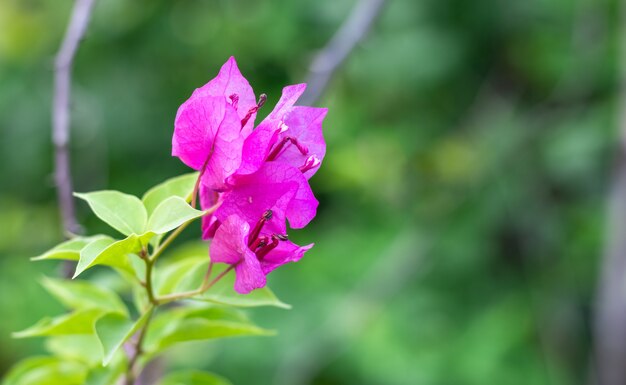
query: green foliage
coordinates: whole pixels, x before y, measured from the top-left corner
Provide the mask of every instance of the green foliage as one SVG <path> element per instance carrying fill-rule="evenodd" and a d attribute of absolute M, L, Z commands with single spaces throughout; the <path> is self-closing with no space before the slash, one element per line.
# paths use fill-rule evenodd
<path fill-rule="evenodd" d="M 54 296 L 57 300 L 68 308 L 73 310 L 97 308 L 127 315 L 128 313 L 127 308 L 116 294 L 110 290 L 93 284 L 87 281 L 74 280 L 70 281 L 45 277 L 42 281 L 42 284 L 50 294 Z"/>
<path fill-rule="evenodd" d="M 186 258 L 178 260 L 168 264 L 158 271 L 154 279 L 156 293 L 160 294 L 185 292 L 198 286 L 202 280 L 202 276 L 206 271 L 208 267 L 209 261 L 206 256 L 198 255 L 200 256 L 190 256 Z"/>
<path fill-rule="evenodd" d="M 34 357 L 25 360 L 16 365 L 7 375 L 2 385 L 56 385 L 60 384 L 69 385 L 84 385 L 87 373 L 86 368 L 78 363 L 64 360 L 54 357 Z"/>
<path fill-rule="evenodd" d="M 89 268 L 96 265 L 105 265 L 120 268 L 132 272 L 133 269 L 130 260 L 132 254 L 139 252 L 142 247 L 139 237 L 134 234 L 130 234 L 127 238 L 117 241 L 111 238 L 101 238 L 89 244 L 82 249 L 80 253 L 80 259 L 77 265 L 73 278 L 75 278 L 84 271 Z"/>
<path fill-rule="evenodd" d="M 50 250 L 39 256 L 31 258 L 34 261 L 50 259 L 57 259 L 77 261 L 80 259 L 80 251 L 89 244 L 99 239 L 103 238 L 103 236 L 96 236 L 94 237 L 77 237 L 62 243 L 56 246 Z"/>
<path fill-rule="evenodd" d="M 91 309 L 77 310 L 71 313 L 51 318 L 49 317 L 44 318 L 34 325 L 24 330 L 12 334 L 16 338 L 47 336 L 82 334 L 89 334 L 93 333 L 94 324 L 102 315 L 107 314 L 105 310 L 95 308 Z"/>
<path fill-rule="evenodd" d="M 97 336 L 93 334 L 74 334 L 70 335 L 64 335 L 51 337 L 46 340 L 46 350 L 56 356 L 66 360 L 82 362 L 90 368 L 100 366 L 101 362 L 101 352 Z"/>
<path fill-rule="evenodd" d="M 140 199 L 134 196 L 116 191 L 110 191 L 106 190 L 95 192 L 82 194 L 76 193 L 75 196 L 86 201 L 97 216 L 106 223 L 126 236 L 133 234 L 142 234 L 148 219 L 147 212 Z"/>
<path fill-rule="evenodd" d="M 191 173 L 188 174 L 172 178 L 162 183 L 157 185 L 146 192 L 142 197 L 142 201 L 147 211 L 150 216 L 157 206 L 170 197 L 178 197 L 182 198 L 186 201 L 190 201 L 194 186 L 198 177 L 198 173 Z"/>
<path fill-rule="evenodd" d="M 234 275 L 228 275 L 214 285 L 211 290 L 197 297 L 198 300 L 229 306 L 242 307 L 272 306 L 290 310 L 291 306 L 279 300 L 269 287 L 265 287 L 260 289 L 255 290 L 249 294 L 245 295 L 240 294 L 232 290 L 234 283 Z M 227 267 L 224 265 L 220 265 L 215 268 L 216 272 L 220 272 Z"/>
<path fill-rule="evenodd" d="M 120 360 L 119 362 L 106 368 L 102 367 L 93 369 L 89 373 L 84 385 L 115 385 L 119 384 L 119 379 L 124 375 L 125 366 Z"/>
<path fill-rule="evenodd" d="M 32 260 L 60 259 L 71 260 L 79 260 L 74 274 L 74 278 L 95 265 L 106 265 L 137 274 L 133 256 L 142 250 L 155 235 L 160 236 L 169 232 L 192 220 L 199 218 L 204 213 L 191 207 L 186 201 L 191 194 L 197 173 L 194 173 L 171 179 L 149 190 L 141 200 L 133 196 L 115 191 L 102 191 L 75 195 L 87 202 L 97 216 L 112 227 L 128 236 L 121 241 L 102 235 L 90 237 L 78 237 L 57 246 Z"/>
<path fill-rule="evenodd" d="M 210 306 L 198 308 L 190 307 L 170 309 L 157 315 L 146 336 L 145 349 L 152 354 L 156 353 L 179 342 L 220 338 L 238 336 L 270 336 L 276 334 L 273 331 L 261 328 L 251 323 L 243 313 L 227 308 Z"/>
<path fill-rule="evenodd" d="M 273 306 L 287 308 L 267 287 L 246 296 L 238 295 L 233 288 L 232 274 L 228 275 L 225 266 L 211 266 L 205 246 L 202 253 L 193 253 L 165 263 L 161 269 L 154 268 L 157 260 L 171 241 L 160 243 L 160 237 L 170 232 L 173 239 L 191 222 L 205 214 L 191 207 L 188 202 L 198 176 L 194 173 L 168 180 L 149 190 L 142 199 L 114 191 L 103 191 L 76 195 L 86 201 L 100 219 L 127 237 L 119 240 L 103 235 L 73 238 L 32 259 L 39 260 L 63 259 L 77 262 L 74 278 L 96 265 L 111 267 L 126 284 L 119 288 L 132 289 L 135 308 L 131 312 L 118 294 L 109 287 L 86 280 L 42 279 L 42 286 L 70 312 L 53 317 L 46 317 L 25 330 L 13 333 L 14 338 L 47 337 L 46 348 L 53 356 L 25 360 L 13 369 L 4 385 L 66 384 L 113 385 L 123 376 L 131 379 L 150 358 L 179 343 L 239 336 L 268 336 L 276 333 L 256 325 L 242 312 L 229 307 Z M 162 384 L 229 384 L 226 380 L 210 374 L 197 372 L 180 372 L 164 378 Z M 179 306 L 165 308 L 159 305 L 179 300 Z M 132 346 L 128 358 L 122 348 L 126 343 Z M 217 277 L 209 284 L 211 276 Z"/>
<path fill-rule="evenodd" d="M 84 194 L 74 194 L 78 197 L 88 202 L 95 214 L 106 223 L 128 237 L 134 235 L 142 236 L 142 240 L 149 240 L 152 235 L 166 233 L 178 227 L 186 222 L 197 218 L 203 215 L 202 211 L 190 207 L 183 197 L 176 195 L 166 197 L 165 193 L 181 194 L 181 190 L 187 186 L 181 186 L 181 180 L 174 180 L 172 183 L 166 183 L 148 192 L 146 201 L 150 206 L 150 214 L 148 218 L 148 209 L 141 200 L 134 196 L 114 191 L 102 191 Z M 186 182 L 188 178 L 184 178 L 182 181 Z"/>
<path fill-rule="evenodd" d="M 191 255 L 169 264 L 159 271 L 155 278 L 155 284 L 156 292 L 160 294 L 185 292 L 199 286 L 208 267 L 209 262 L 205 256 L 197 256 Z M 270 288 L 266 287 L 256 290 L 246 295 L 239 294 L 232 289 L 234 284 L 234 277 L 231 273 L 220 280 L 208 291 L 194 298 L 197 300 L 238 307 L 247 307 L 270 306 L 289 309 L 290 305 L 284 303 L 277 298 Z M 214 274 L 219 275 L 228 267 L 223 264 L 217 264 L 212 267 Z"/>
<path fill-rule="evenodd" d="M 210 373 L 195 371 L 186 371 L 184 372 L 179 372 L 171 373 L 164 377 L 157 385 L 232 385 L 231 382 L 219 376 Z"/>
<path fill-rule="evenodd" d="M 161 202 L 150 216 L 145 232 L 150 232 L 156 234 L 163 234 L 175 229 L 186 222 L 197 218 L 203 215 L 202 212 L 190 207 L 186 201 L 180 197 L 176 196 L 172 196 Z"/>

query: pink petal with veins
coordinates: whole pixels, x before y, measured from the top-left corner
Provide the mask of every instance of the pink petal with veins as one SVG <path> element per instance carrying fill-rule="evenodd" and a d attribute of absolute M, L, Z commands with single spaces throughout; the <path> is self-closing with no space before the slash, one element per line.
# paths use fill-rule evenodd
<path fill-rule="evenodd" d="M 208 95 L 209 96 L 223 96 L 229 100 L 231 95 L 237 95 L 238 99 L 236 111 L 239 117 L 240 121 L 245 117 L 249 110 L 256 106 L 256 99 L 252 88 L 247 80 L 241 73 L 234 57 L 230 57 L 221 68 L 217 76 L 206 84 L 193 92 L 192 97 Z M 246 136 L 253 130 L 256 112 L 250 118 L 245 127 L 243 128 L 242 133 Z"/>
<path fill-rule="evenodd" d="M 308 149 L 308 153 L 305 155 L 293 144 L 285 146 L 285 148 L 275 160 L 275 161 L 287 163 L 295 167 L 300 167 L 304 165 L 308 157 L 315 155 L 321 164 L 326 152 L 326 146 L 322 131 L 322 123 L 328 111 L 326 108 L 317 108 L 313 107 L 295 106 L 287 115 L 284 122 L 288 129 L 278 134 L 277 143 L 285 137 L 293 137 L 302 145 Z M 319 166 L 304 172 L 305 177 L 308 179 L 313 176 L 319 167 Z"/>
<path fill-rule="evenodd" d="M 272 120 L 283 120 L 285 115 L 289 112 L 299 98 L 304 92 L 306 88 L 305 82 L 300 84 L 290 85 L 283 88 L 281 97 L 271 113 L 263 121 Z"/>
<path fill-rule="evenodd" d="M 220 219 L 236 213 L 252 223 L 256 222 L 266 209 L 274 210 L 274 216 L 278 218 L 288 218 L 291 228 L 301 228 L 305 226 L 315 217 L 318 203 L 311 190 L 307 180 L 298 169 L 279 162 L 266 162 L 256 173 L 248 175 L 235 175 L 228 180 L 232 189 L 225 198 L 224 202 L 216 212 L 216 216 Z"/>
<path fill-rule="evenodd" d="M 210 255 L 211 261 L 218 263 L 236 264 L 243 260 L 246 252 L 250 251 L 247 245 L 250 226 L 247 222 L 236 216 L 229 216 L 216 231 L 215 237 L 210 246 Z"/>
<path fill-rule="evenodd" d="M 241 294 L 247 294 L 255 289 L 264 287 L 266 284 L 266 277 L 262 270 L 261 266 L 255 255 L 251 250 L 250 252 L 245 254 L 245 259 L 234 267 L 236 275 L 234 290 Z"/>
<path fill-rule="evenodd" d="M 292 182 L 270 183 L 259 183 L 251 178 L 253 180 L 246 180 L 234 186 L 232 190 L 224 195 L 224 201 L 215 213 L 216 218 L 221 221 L 232 215 L 237 215 L 252 225 L 258 222 L 263 215 L 268 210 L 272 210 L 273 214 L 271 222 L 282 225 L 276 229 L 280 229 L 283 234 L 286 230 L 285 221 L 285 217 L 287 209 L 296 192 L 298 185 Z"/>
<path fill-rule="evenodd" d="M 224 97 L 198 96 L 190 99 L 183 104 L 178 111 L 172 143 L 172 155 L 177 156 L 187 165 L 193 169 L 200 170 L 205 167 L 202 177 L 202 183 L 209 188 L 219 190 L 225 187 L 224 180 L 234 173 L 241 163 L 241 148 L 243 144 L 240 121 L 234 108 L 228 103 Z"/>
<path fill-rule="evenodd" d="M 300 97 L 306 88 L 306 84 L 297 84 L 284 87 L 279 101 L 273 110 L 246 139 L 243 146 L 242 163 L 237 173 L 243 175 L 252 173 L 259 169 L 266 159 L 272 146 L 276 143 L 284 118 L 289 114 L 298 98 Z"/>
<path fill-rule="evenodd" d="M 250 229 L 249 224 L 244 220 L 236 216 L 229 216 L 216 231 L 214 240 L 211 242 L 210 251 L 211 261 L 217 263 L 223 263 L 234 265 L 236 277 L 234 289 L 241 294 L 246 294 L 255 289 L 264 287 L 266 283 L 266 279 L 256 255 L 248 248 L 248 236 Z"/>

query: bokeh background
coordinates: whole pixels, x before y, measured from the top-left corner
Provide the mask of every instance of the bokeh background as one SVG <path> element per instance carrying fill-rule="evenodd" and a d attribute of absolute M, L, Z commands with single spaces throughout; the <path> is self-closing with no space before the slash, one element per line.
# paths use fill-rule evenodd
<path fill-rule="evenodd" d="M 607 204 L 619 135 L 620 19 L 618 2 L 599 0 L 389 0 L 370 32 L 338 70 L 317 105 L 330 108 L 324 127 L 328 148 L 327 158 L 311 184 L 321 203 L 318 216 L 308 229 L 290 234 L 298 241 L 317 245 L 301 262 L 283 267 L 270 275 L 270 286 L 294 310 L 258 309 L 250 313 L 259 324 L 281 331 L 275 338 L 246 338 L 188 345 L 171 353 L 167 366 L 206 368 L 231 379 L 235 384 L 318 385 L 353 384 L 479 384 L 583 384 L 593 375 L 592 326 L 595 293 L 607 231 Z M 116 189 L 139 195 L 158 182 L 188 170 L 169 154 L 175 111 L 192 91 L 213 77 L 231 54 L 257 93 L 266 92 L 269 100 L 259 117 L 267 115 L 284 85 L 303 81 L 314 57 L 328 42 L 356 4 L 356 0 L 232 1 L 100 0 L 74 65 L 72 116 L 72 168 L 76 190 Z M 1 0 L 0 9 L 0 375 L 20 358 L 44 352 L 41 340 L 11 340 L 10 332 L 25 328 L 43 316 L 62 312 L 36 281 L 44 274 L 57 275 L 60 267 L 53 262 L 33 263 L 28 260 L 62 240 L 53 182 L 50 125 L 53 59 L 63 35 L 73 2 L 66 0 Z M 104 227 L 79 203 L 79 219 L 89 234 Z M 185 235 L 190 240 L 200 235 L 197 227 Z"/>

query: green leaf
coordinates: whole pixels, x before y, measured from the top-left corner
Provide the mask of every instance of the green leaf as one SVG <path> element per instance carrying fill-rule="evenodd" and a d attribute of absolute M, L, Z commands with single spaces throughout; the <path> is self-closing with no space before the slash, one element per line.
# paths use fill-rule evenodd
<path fill-rule="evenodd" d="M 155 233 L 156 234 L 164 234 L 178 227 L 188 221 L 199 217 L 203 215 L 203 211 L 197 210 L 193 208 L 182 198 L 175 196 L 166 199 L 155 208 L 148 221 L 146 231 Z"/>
<path fill-rule="evenodd" d="M 127 308 L 118 296 L 113 291 L 97 286 L 90 282 L 77 280 L 73 281 L 49 278 L 44 277 L 42 284 L 47 291 L 68 308 L 74 310 L 96 308 L 128 314 Z"/>
<path fill-rule="evenodd" d="M 175 262 L 158 270 L 155 275 L 154 282 L 155 292 L 159 295 L 171 294 L 190 290 L 198 288 L 208 267 L 209 257 L 207 255 L 186 258 Z"/>
<path fill-rule="evenodd" d="M 184 308 L 172 309 L 158 315 L 154 320 L 145 338 L 145 347 L 148 352 L 155 353 L 179 342 L 212 339 L 239 336 L 264 336 L 275 335 L 274 331 L 261 328 L 250 322 L 243 314 L 232 309 L 211 307 L 209 308 Z"/>
<path fill-rule="evenodd" d="M 86 376 L 87 370 L 85 366 L 78 362 L 64 361 L 55 357 L 32 357 L 24 360 L 13 367 L 6 376 L 3 385 L 83 385 Z"/>
<path fill-rule="evenodd" d="M 179 261 L 187 258 L 196 257 L 202 257 L 206 258 L 208 251 L 208 246 L 206 242 L 198 240 L 186 242 L 174 248 L 170 251 L 168 251 L 168 261 Z"/>
<path fill-rule="evenodd" d="M 91 367 L 96 366 L 101 366 L 101 353 L 97 337 L 92 334 L 81 334 L 77 335 L 60 335 L 47 338 L 45 344 L 47 350 L 56 356 L 69 360 L 82 362 Z"/>
<path fill-rule="evenodd" d="M 111 364 L 106 367 L 101 366 L 91 369 L 86 380 L 85 381 L 84 385 L 118 385 L 120 384 L 119 380 L 125 371 L 125 361 L 120 359 L 114 360 Z"/>
<path fill-rule="evenodd" d="M 152 312 L 152 307 L 138 319 L 134 321 L 123 315 L 118 313 L 110 313 L 97 320 L 95 326 L 96 333 L 101 345 L 103 353 L 103 365 L 106 366 L 110 363 L 116 351 L 143 326 L 150 317 Z"/>
<path fill-rule="evenodd" d="M 232 385 L 232 383 L 224 378 L 211 373 L 196 371 L 181 371 L 168 374 L 157 385 Z"/>
<path fill-rule="evenodd" d="M 98 235 L 99 236 L 85 237 L 77 237 L 62 243 L 58 245 L 41 255 L 31 258 L 34 261 L 54 259 L 71 260 L 75 261 L 79 260 L 81 250 L 90 243 L 104 236 Z"/>
<path fill-rule="evenodd" d="M 95 265 L 105 265 L 119 268 L 134 273 L 133 267 L 128 255 L 136 253 L 140 251 L 142 246 L 137 235 L 132 234 L 124 240 L 116 241 L 110 238 L 101 239 L 91 243 L 81 251 L 80 259 L 73 277 L 74 279 L 85 270 Z"/>
<path fill-rule="evenodd" d="M 163 295 L 189 291 L 199 287 L 208 268 L 208 257 L 204 256 L 189 256 L 173 263 L 157 271 L 154 281 L 155 292 L 159 295 Z M 242 307 L 249 307 L 272 306 L 290 310 L 291 306 L 279 300 L 271 290 L 267 287 L 255 290 L 249 294 L 243 295 L 234 291 L 234 273 L 226 275 L 203 294 L 192 298 L 193 299 L 223 305 Z M 214 264 L 212 276 L 215 277 L 229 266 L 223 264 Z"/>
<path fill-rule="evenodd" d="M 250 323 L 225 321 L 221 320 L 209 320 L 197 318 L 183 320 L 180 324 L 176 331 L 163 337 L 159 344 L 159 350 L 180 342 L 221 338 L 237 336 L 268 336 L 275 335 L 274 331 L 269 330 L 258 327 Z"/>
<path fill-rule="evenodd" d="M 156 208 L 160 204 L 169 197 L 176 196 L 182 198 L 187 201 L 191 200 L 191 196 L 196 181 L 198 177 L 198 172 L 192 173 L 172 178 L 167 180 L 162 183 L 155 186 L 145 193 L 142 199 L 148 213 L 151 214 Z"/>
<path fill-rule="evenodd" d="M 86 201 L 97 216 L 112 227 L 125 235 L 138 234 L 143 234 L 147 221 L 147 213 L 143 204 L 137 197 L 116 191 L 108 190 L 88 193 L 74 193 L 75 196 Z"/>
<path fill-rule="evenodd" d="M 66 314 L 52 318 L 46 317 L 34 325 L 22 331 L 13 333 L 13 338 L 20 338 L 42 336 L 81 334 L 92 334 L 95 321 L 107 313 L 101 309 L 86 309 L 84 310 L 79 310 Z"/>
<path fill-rule="evenodd" d="M 210 289 L 200 296 L 194 297 L 194 299 L 225 305 L 241 307 L 248 307 L 271 306 L 287 309 L 291 309 L 291 306 L 279 300 L 271 290 L 267 287 L 257 289 L 248 294 L 244 295 L 237 293 L 234 289 L 234 285 L 235 275 L 231 273 L 226 275 L 210 288 Z M 220 264 L 213 267 L 213 274 L 217 275 L 227 267 L 228 265 Z"/>

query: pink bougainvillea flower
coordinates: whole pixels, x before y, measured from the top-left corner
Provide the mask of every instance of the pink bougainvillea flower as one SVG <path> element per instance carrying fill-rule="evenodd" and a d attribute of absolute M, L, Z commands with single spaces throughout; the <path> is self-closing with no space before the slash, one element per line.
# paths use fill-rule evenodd
<path fill-rule="evenodd" d="M 218 208 L 202 218 L 203 239 L 214 238 L 210 248 L 212 261 L 230 264 L 234 267 L 236 274 L 235 290 L 241 293 L 248 293 L 256 288 L 265 286 L 267 274 L 279 266 L 300 259 L 313 245 L 299 246 L 286 239 L 287 220 L 291 228 L 303 228 L 315 217 L 318 204 L 307 181 L 318 169 L 325 155 L 326 148 L 322 132 L 322 123 L 327 113 L 326 109 L 294 105 L 307 87 L 304 83 L 285 87 L 278 103 L 269 115 L 253 130 L 257 110 L 264 104 L 266 97 L 262 94 L 257 103 L 253 90 L 238 69 L 235 59 L 231 57 L 220 69 L 218 76 L 194 91 L 192 95 L 179 109 L 176 116 L 172 153 L 189 166 L 201 172 L 195 188 L 199 194 L 201 209 Z"/>
<path fill-rule="evenodd" d="M 294 106 L 294 104 L 307 87 L 304 83 L 285 87 L 280 100 L 274 109 L 245 140 L 243 148 L 242 161 L 237 173 L 242 175 L 252 173 L 259 169 L 265 161 L 276 161 L 289 164 L 300 169 L 308 179 L 316 172 L 324 157 L 326 148 L 322 132 L 322 122 L 326 115 L 328 109 L 322 108 Z"/>
<path fill-rule="evenodd" d="M 206 210 L 223 201 L 224 193 L 212 190 L 201 184 L 199 187 L 199 191 L 200 205 L 202 210 Z M 202 239 L 207 240 L 213 237 L 217 228 L 218 228 L 221 222 L 215 217 L 214 213 L 202 216 Z"/>
<path fill-rule="evenodd" d="M 172 155 L 177 156 L 188 166 L 201 172 L 202 184 L 214 190 L 221 190 L 225 188 L 225 179 L 234 173 L 241 164 L 241 150 L 244 138 L 241 132 L 241 122 L 234 107 L 221 96 L 211 96 L 205 95 L 189 98 L 179 109 L 175 122 L 175 128 L 172 143 Z"/>
<path fill-rule="evenodd" d="M 217 230 L 210 251 L 212 262 L 229 264 L 234 266 L 236 275 L 234 288 L 238 293 L 246 294 L 255 289 L 266 286 L 266 275 L 276 268 L 286 263 L 299 260 L 314 244 L 301 247 L 289 241 L 284 233 L 273 233 L 268 225 L 273 219 L 273 211 L 266 211 L 252 227 L 247 221 L 236 215 L 228 216 Z"/>
<path fill-rule="evenodd" d="M 206 84 L 193 92 L 192 97 L 201 96 L 224 96 L 234 106 L 241 121 L 245 121 L 243 125 L 242 133 L 246 136 L 252 131 L 256 115 L 257 107 L 257 102 L 252 88 L 249 83 L 241 73 L 234 57 L 230 57 L 221 68 L 217 76 Z"/>
<path fill-rule="evenodd" d="M 223 202 L 214 215 L 223 222 L 229 215 L 237 215 L 249 222 L 256 221 L 262 213 L 268 210 L 272 210 L 275 217 L 284 222 L 284 218 L 287 218 L 291 228 L 303 228 L 315 217 L 318 203 L 310 188 L 308 182 L 299 169 L 280 162 L 266 162 L 257 172 L 247 175 L 235 175 L 229 179 L 230 190 L 224 197 Z"/>

